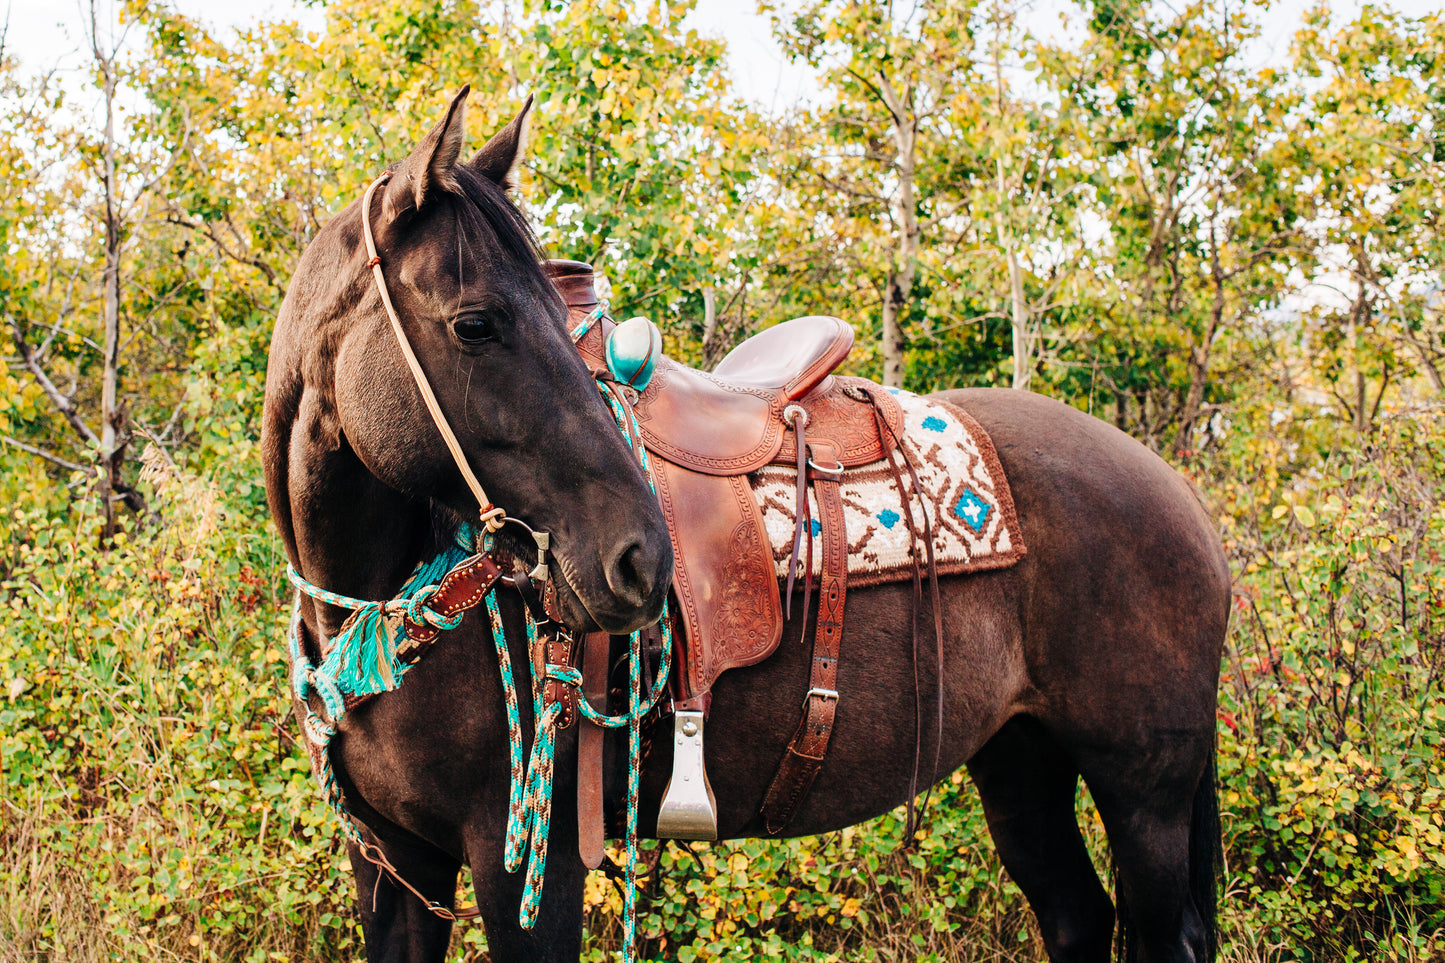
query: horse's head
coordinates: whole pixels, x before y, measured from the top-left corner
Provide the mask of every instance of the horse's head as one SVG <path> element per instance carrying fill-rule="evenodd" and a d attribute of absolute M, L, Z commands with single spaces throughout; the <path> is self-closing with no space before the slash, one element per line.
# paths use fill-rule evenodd
<path fill-rule="evenodd" d="M 540 266 L 535 243 L 522 215 L 508 199 L 526 139 L 528 106 L 469 161 L 462 161 L 464 88 L 439 122 L 375 193 L 369 216 L 387 287 L 404 330 L 472 469 L 496 506 L 552 538 L 552 571 L 564 617 L 575 627 L 625 631 L 657 618 L 670 580 L 673 555 L 659 504 L 566 332 L 566 310 Z M 278 319 L 269 373 L 265 433 L 267 481 L 273 513 L 302 572 L 331 572 L 349 584 L 374 582 L 355 555 L 366 542 L 359 527 L 405 538 L 433 501 L 474 519 L 478 509 L 410 373 L 367 264 L 360 203 L 353 203 L 321 231 L 302 259 Z"/>

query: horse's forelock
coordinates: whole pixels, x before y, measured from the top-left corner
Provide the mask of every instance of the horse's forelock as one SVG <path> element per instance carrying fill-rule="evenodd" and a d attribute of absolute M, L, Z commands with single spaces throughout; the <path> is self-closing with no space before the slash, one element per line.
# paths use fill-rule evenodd
<path fill-rule="evenodd" d="M 556 307 L 565 313 L 560 297 L 542 267 L 544 251 L 522 212 L 511 201 L 503 189 L 464 163 L 453 169 L 459 191 L 459 228 L 469 241 L 489 233 L 494 240 L 499 254 L 505 259 L 507 267 L 521 274 L 531 289 L 545 302 L 555 302 Z"/>

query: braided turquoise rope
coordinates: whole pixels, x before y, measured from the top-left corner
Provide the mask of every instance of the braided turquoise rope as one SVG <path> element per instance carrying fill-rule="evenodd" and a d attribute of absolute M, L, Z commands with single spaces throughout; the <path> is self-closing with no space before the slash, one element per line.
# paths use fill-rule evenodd
<path fill-rule="evenodd" d="M 294 696 L 304 708 L 303 724 L 309 741 L 317 747 L 315 776 L 328 802 L 337 813 L 348 838 L 360 844 L 361 838 L 346 808 L 344 798 L 329 756 L 329 746 L 346 714 L 346 696 L 363 697 L 397 688 L 409 666 L 396 658 L 396 648 L 405 632 L 397 619 L 388 624 L 387 615 L 403 611 L 422 622 L 449 629 L 460 625 L 460 617 L 446 618 L 425 607 L 443 576 L 470 554 L 461 541 L 471 542 L 473 534 L 469 525 L 458 531 L 458 542 L 417 565 L 396 598 L 387 602 L 360 600 L 325 590 L 306 581 L 288 563 L 287 574 L 297 590 L 288 636 L 292 670 L 290 682 Z M 300 600 L 303 593 L 324 603 L 354 610 L 334 639 L 321 641 L 322 663 L 313 667 L 305 657 L 300 644 Z M 325 716 L 313 711 L 307 697 L 314 692 L 322 700 Z"/>
<path fill-rule="evenodd" d="M 470 557 L 476 533 L 464 524 L 454 544 L 419 564 L 396 597 L 384 603 L 347 597 L 313 585 L 288 565 L 288 576 L 298 591 L 288 636 L 294 693 L 305 709 L 303 724 L 316 751 L 316 778 L 349 839 L 361 844 L 360 833 L 350 816 L 329 755 L 329 746 L 346 714 L 346 696 L 363 697 L 396 689 L 410 666 L 395 657 L 404 632 L 399 615 L 446 631 L 459 627 L 464 615 L 445 617 L 427 607 L 443 576 Z M 556 725 L 561 706 L 542 707 L 542 683 L 549 677 L 580 690 L 581 674 L 574 668 L 547 664 L 542 674 L 530 673 L 535 732 L 531 753 L 525 751 L 516 681 L 495 592 L 484 598 L 504 693 L 510 757 L 509 811 L 503 865 L 511 873 L 527 865 L 518 923 L 526 929 L 535 925 L 544 881 L 555 769 Z M 672 635 L 667 604 L 661 619 L 663 646 L 658 676 L 645 698 L 641 692 L 642 632 L 632 632 L 629 641 L 629 710 L 616 716 L 597 711 L 585 698 L 577 698 L 578 709 L 590 722 L 605 728 L 629 727 L 629 765 L 626 838 L 628 863 L 622 960 L 635 957 L 641 742 L 641 722 L 666 690 L 671 671 Z M 303 593 L 321 602 L 354 611 L 333 640 L 323 640 L 321 664 L 310 665 L 300 647 L 300 598 Z M 598 385 L 626 441 L 637 454 L 645 473 L 650 468 L 646 448 L 634 445 L 635 419 L 605 385 Z M 526 620 L 528 651 L 535 650 L 536 626 L 528 612 Z M 324 716 L 311 709 L 307 696 L 315 692 L 325 708 Z M 578 328 L 582 334 L 601 314 L 601 307 Z"/>

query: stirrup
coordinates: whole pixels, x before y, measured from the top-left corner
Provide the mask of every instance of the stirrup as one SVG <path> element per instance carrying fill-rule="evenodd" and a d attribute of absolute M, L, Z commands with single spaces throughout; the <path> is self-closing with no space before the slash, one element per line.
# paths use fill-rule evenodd
<path fill-rule="evenodd" d="M 703 749 L 703 712 L 694 710 L 679 710 L 674 713 L 674 750 L 673 771 L 658 813 L 656 834 L 658 838 L 711 841 L 717 839 L 717 813 L 715 799 L 705 768 Z"/>

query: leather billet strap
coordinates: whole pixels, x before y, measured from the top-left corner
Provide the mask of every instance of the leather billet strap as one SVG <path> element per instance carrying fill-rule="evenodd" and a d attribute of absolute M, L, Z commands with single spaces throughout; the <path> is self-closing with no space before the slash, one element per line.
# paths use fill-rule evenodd
<path fill-rule="evenodd" d="M 409 341 L 392 302 L 382 269 L 370 221 L 371 200 L 377 188 L 389 181 L 391 174 L 388 170 L 369 185 L 363 197 L 361 215 L 365 245 L 376 286 L 400 347 L 428 410 L 464 479 L 480 507 L 480 518 L 488 531 L 496 531 L 503 523 L 506 513 L 491 502 L 471 468 L 457 438 L 445 416 Z"/>
<path fill-rule="evenodd" d="M 847 546 L 844 513 L 839 484 L 842 471 L 827 471 L 830 466 L 839 465 L 837 447 L 829 442 L 808 443 L 810 475 L 818 503 L 822 541 L 822 557 L 817 620 L 815 628 L 808 691 L 800 724 L 785 752 L 760 809 L 769 835 L 777 835 L 791 820 L 798 805 L 811 786 L 823 764 L 832 733 L 838 704 L 837 673 L 847 587 Z"/>
<path fill-rule="evenodd" d="M 603 727 L 584 718 L 578 727 L 578 830 L 579 854 L 589 870 L 602 866 L 605 855 L 603 772 Z M 611 638 L 605 631 L 584 635 L 582 646 L 582 696 L 599 712 L 607 712 L 607 678 Z"/>

